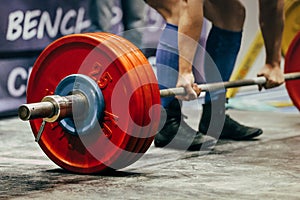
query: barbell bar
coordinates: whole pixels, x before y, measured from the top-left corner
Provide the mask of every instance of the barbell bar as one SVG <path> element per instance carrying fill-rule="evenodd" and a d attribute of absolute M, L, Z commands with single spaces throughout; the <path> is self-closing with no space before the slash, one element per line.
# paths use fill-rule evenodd
<path fill-rule="evenodd" d="M 197 85 L 198 88 L 202 91 L 213 91 L 231 88 L 241 87 L 255 85 L 264 85 L 267 81 L 266 77 L 261 76 L 263 77 L 256 77 L 251 79 L 247 79 L 234 81 L 220 82 L 216 83 L 202 84 Z M 171 88 L 160 90 L 160 96 L 162 97 L 166 97 L 180 95 L 184 95 L 186 94 L 185 89 L 181 87 L 176 87 L 178 88 Z M 295 73 L 290 73 L 284 74 L 284 77 L 285 81 L 300 79 L 300 72 L 293 72 Z"/>
<path fill-rule="evenodd" d="M 87 98 L 82 94 L 78 94 L 73 95 L 63 96 L 56 95 L 46 96 L 40 103 L 24 104 L 19 107 L 18 111 L 18 115 L 20 119 L 25 121 L 34 119 L 43 118 L 47 122 L 54 122 L 58 120 L 63 118 L 72 116 L 72 107 L 76 101 L 76 105 L 80 108 L 86 107 L 87 103 Z M 209 92 L 223 89 L 256 85 L 264 85 L 268 80 L 264 77 L 256 77 L 256 78 L 233 81 L 222 82 L 205 84 L 200 84 L 196 86 L 203 92 Z M 165 89 L 160 90 L 160 97 L 169 97 L 179 95 L 185 95 L 186 93 L 184 87 L 179 87 L 175 88 L 171 88 Z M 295 72 L 293 73 L 284 74 L 285 81 L 300 79 L 300 72 Z M 81 112 L 84 112 L 83 108 Z"/>
<path fill-rule="evenodd" d="M 34 64 L 29 80 L 27 90 L 27 104 L 19 106 L 19 117 L 23 120 L 29 120 L 33 133 L 41 148 L 50 159 L 59 166 L 72 172 L 88 174 L 101 172 L 107 169 L 120 169 L 133 163 L 141 157 L 149 148 L 159 127 L 160 115 L 160 104 L 160 98 L 165 97 L 185 94 L 184 88 L 175 88 L 160 90 L 154 73 L 150 64 L 141 51 L 130 42 L 123 38 L 109 33 L 85 33 L 65 36 L 53 42 L 43 51 Z M 265 77 L 255 77 L 257 78 L 236 81 L 204 84 L 197 85 L 203 91 L 213 91 L 228 88 L 252 85 L 262 85 L 266 83 Z M 285 70 L 285 80 L 300 79 L 300 70 L 294 69 L 295 65 L 300 66 L 299 62 L 292 62 L 289 55 L 294 55 L 300 45 L 295 45 L 296 41 L 286 58 L 290 70 Z"/>

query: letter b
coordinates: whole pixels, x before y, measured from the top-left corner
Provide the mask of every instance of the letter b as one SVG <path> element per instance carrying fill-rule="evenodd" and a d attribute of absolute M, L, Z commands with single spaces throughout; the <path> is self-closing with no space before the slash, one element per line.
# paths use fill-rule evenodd
<path fill-rule="evenodd" d="M 22 34 L 22 28 L 21 24 L 24 18 L 24 13 L 22 11 L 18 10 L 18 11 L 13 12 L 9 14 L 8 28 L 7 30 L 6 39 L 9 41 L 13 41 L 18 39 Z"/>

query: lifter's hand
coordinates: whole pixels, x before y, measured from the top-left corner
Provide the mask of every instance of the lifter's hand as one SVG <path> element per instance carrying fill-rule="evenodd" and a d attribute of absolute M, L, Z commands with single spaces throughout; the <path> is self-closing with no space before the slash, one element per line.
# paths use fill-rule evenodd
<path fill-rule="evenodd" d="M 269 64 L 265 64 L 257 75 L 258 76 L 265 76 L 267 80 L 267 82 L 263 85 L 259 85 L 259 89 L 261 92 L 262 88 L 263 88 L 267 89 L 276 87 L 284 83 L 284 75 L 280 67 L 279 63 L 277 63 L 273 65 Z"/>
<path fill-rule="evenodd" d="M 176 87 L 184 87 L 185 91 L 186 91 L 186 95 L 182 96 L 177 96 L 175 97 L 181 100 L 185 100 L 187 101 L 196 99 L 199 95 L 200 95 L 201 91 L 198 87 L 197 84 L 194 83 L 195 81 L 194 75 L 191 73 L 188 73 L 184 74 L 180 74 L 178 77 L 178 79 Z"/>

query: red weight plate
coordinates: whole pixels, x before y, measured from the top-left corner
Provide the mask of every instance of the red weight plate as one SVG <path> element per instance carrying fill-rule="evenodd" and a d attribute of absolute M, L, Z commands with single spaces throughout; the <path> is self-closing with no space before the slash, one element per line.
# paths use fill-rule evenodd
<path fill-rule="evenodd" d="M 145 56 L 140 56 L 135 59 L 137 59 L 142 63 L 146 63 L 142 67 L 138 68 L 138 75 L 141 76 L 145 74 L 146 74 L 147 82 L 150 83 L 144 86 L 146 96 L 145 99 L 149 99 L 149 104 L 144 106 L 146 106 L 146 110 L 150 111 L 150 109 L 153 105 L 160 105 L 160 94 L 157 80 L 152 68 L 152 67 L 148 61 Z M 151 120 L 151 125 L 149 128 L 149 132 L 147 136 L 147 139 L 139 152 L 141 153 L 145 153 L 147 151 L 151 144 L 158 129 L 159 124 L 160 120 L 160 109 L 155 108 L 151 110 L 146 117 L 145 125 L 148 125 Z"/>
<path fill-rule="evenodd" d="M 151 120 L 155 120 L 156 123 L 151 123 L 152 126 L 150 130 L 148 138 L 144 146 L 140 151 L 140 153 L 145 153 L 149 148 L 154 138 L 156 133 L 157 133 L 160 121 L 160 108 L 155 108 L 157 109 L 152 109 L 150 113 L 148 114 L 151 116 Z M 159 105 L 161 104 L 160 99 L 160 95 L 159 88 L 157 82 L 157 80 L 153 72 L 150 76 L 148 73 L 149 81 L 151 84 L 151 92 L 150 96 L 152 97 L 152 103 L 149 108 L 149 106 L 147 107 L 148 111 L 150 107 L 154 105 Z M 150 70 L 154 70 L 149 65 L 148 70 L 146 66 L 146 71 Z M 146 123 L 147 125 L 150 121 L 150 118 L 146 118 Z"/>
<path fill-rule="evenodd" d="M 130 139 L 127 144 L 126 148 L 119 157 L 118 162 L 115 164 L 117 165 L 121 168 L 125 167 L 133 163 L 131 158 L 135 155 L 135 152 L 138 152 L 137 149 L 138 146 L 143 146 L 143 142 L 140 140 L 145 140 L 145 138 L 141 137 L 140 138 L 141 134 L 145 134 L 140 130 L 136 128 L 134 130 L 130 130 L 130 132 L 134 132 L 134 135 L 129 134 Z M 131 54 L 135 54 L 139 56 L 143 56 L 142 52 L 138 50 L 135 49 L 134 51 L 129 51 L 128 48 L 132 49 L 134 47 L 132 43 L 127 49 L 122 48 L 125 41 L 123 38 L 119 37 L 116 36 L 107 38 L 106 36 L 101 33 L 87 33 L 90 35 L 98 38 L 102 38 L 106 37 L 107 42 L 109 42 L 111 47 L 114 49 L 118 49 L 118 51 L 123 53 L 122 58 L 127 60 L 123 62 L 128 62 L 127 65 L 136 67 L 139 64 L 144 64 L 142 63 L 138 63 L 134 60 L 128 58 Z M 130 114 L 134 121 L 136 123 L 140 126 L 143 126 L 143 121 L 145 114 L 146 110 L 144 108 L 142 109 L 138 109 L 135 105 L 136 103 L 130 99 L 130 104 L 132 104 Z M 139 89 L 134 92 L 142 95 L 140 103 L 145 106 L 145 100 L 144 91 Z M 139 83 L 138 81 L 136 86 L 140 86 L 140 81 Z M 134 72 L 135 74 L 135 70 L 133 70 Z"/>
<path fill-rule="evenodd" d="M 298 32 L 298 33 L 293 40 L 290 45 L 288 49 L 288 51 L 285 58 L 285 64 L 284 71 L 285 73 L 300 72 L 300 32 Z M 286 87 L 289 95 L 295 106 L 300 110 L 300 89 L 299 84 L 300 86 L 300 80 L 294 80 L 290 81 L 286 81 Z"/>
<path fill-rule="evenodd" d="M 160 99 L 158 85 L 155 75 L 151 66 L 146 58 L 139 49 L 130 42 L 120 37 L 115 37 L 111 39 L 116 41 L 112 43 L 116 43 L 124 54 L 132 64 L 135 68 L 140 79 L 143 85 L 143 86 L 138 89 L 143 91 L 145 97 L 144 99 L 145 111 L 146 111 L 143 115 L 145 119 L 144 123 L 138 125 L 142 126 L 141 129 L 137 128 L 136 127 L 135 131 L 140 134 L 134 136 L 139 136 L 139 140 L 136 147 L 133 152 L 139 153 L 137 154 L 132 154 L 132 159 L 128 159 L 128 163 L 133 163 L 143 155 L 149 147 L 154 139 L 154 135 L 158 128 L 159 121 L 160 115 L 160 109 L 150 110 L 153 113 L 148 113 L 151 107 L 156 104 L 160 105 Z M 150 119 L 149 114 L 153 120 L 150 125 Z M 151 91 L 155 91 L 154 93 Z"/>
<path fill-rule="evenodd" d="M 145 98 L 145 108 L 148 112 L 153 105 L 160 105 L 160 97 L 159 90 L 156 78 L 152 68 L 145 56 L 136 54 L 131 54 L 130 61 L 135 61 L 135 64 L 138 76 L 141 77 L 143 84 L 142 90 L 144 90 Z M 144 125 L 141 137 L 146 139 L 144 140 L 141 139 L 140 146 L 138 146 L 135 152 L 139 152 L 137 154 L 133 154 L 133 156 L 129 162 L 133 163 L 139 159 L 146 152 L 150 146 L 154 138 L 154 135 L 157 131 L 159 123 L 160 115 L 160 109 L 156 109 L 151 111 L 151 113 L 145 113 L 145 118 Z M 126 41 L 122 41 L 121 44 L 125 46 L 126 51 L 135 51 L 135 49 L 131 49 L 130 42 Z M 149 114 L 152 120 L 150 125 L 150 119 Z M 142 65 L 144 67 L 137 67 Z"/>
<path fill-rule="evenodd" d="M 157 84 L 156 78 L 150 83 L 151 76 L 154 75 L 153 71 L 148 61 L 142 53 L 131 43 L 125 39 L 121 38 L 123 40 L 118 43 L 122 44 L 120 47 L 124 49 L 124 51 L 133 52 L 137 52 L 133 54 L 127 54 L 127 56 L 134 66 L 141 81 L 143 85 L 138 89 L 143 91 L 144 95 L 144 102 L 145 110 L 144 117 L 145 119 L 143 124 L 141 130 L 139 130 L 140 134 L 139 142 L 138 142 L 136 147 L 134 151 L 136 153 L 131 155 L 133 156 L 128 160 L 129 163 L 133 163 L 141 157 L 145 151 L 142 150 L 149 147 L 149 143 L 151 144 L 154 138 L 152 134 L 155 128 L 152 121 L 151 125 L 149 115 L 153 115 L 149 111 L 154 104 L 152 100 L 152 84 Z M 156 124 L 160 120 L 157 120 L 153 123 Z"/>
<path fill-rule="evenodd" d="M 112 49 L 109 42 L 84 34 L 76 34 L 74 35 L 66 36 L 54 42 L 45 49 L 39 57 L 34 65 L 28 85 L 27 98 L 28 103 L 38 102 L 45 96 L 53 93 L 60 80 L 71 74 L 84 74 L 89 76 L 97 82 L 102 91 L 106 105 L 105 110 L 105 117 L 98 132 L 79 137 L 67 133 L 56 123 L 47 123 L 39 143 L 42 149 L 52 161 L 63 168 L 73 172 L 82 173 L 96 173 L 114 165 L 122 155 L 122 151 L 133 148 L 127 145 L 132 138 L 126 134 L 131 128 L 127 117 L 121 114 L 117 116 L 112 112 L 111 97 L 116 85 L 121 78 L 123 87 L 118 90 L 120 98 L 120 105 L 118 105 L 122 110 L 122 98 L 128 96 L 127 91 L 137 86 L 138 78 L 134 73 L 128 74 L 126 80 L 122 78 L 127 72 L 133 68 L 122 56 L 124 52 L 120 52 L 116 49 Z M 138 112 L 143 109 L 142 101 L 143 95 L 136 91 L 131 97 L 131 106 L 130 110 L 136 110 L 134 115 L 136 119 L 139 114 Z M 31 120 L 30 123 L 35 136 L 41 126 L 42 120 Z M 126 130 L 121 130 L 116 124 L 120 121 Z M 107 34 L 108 39 L 111 35 Z"/>
<path fill-rule="evenodd" d="M 128 165 L 134 162 L 140 158 L 150 146 L 154 138 L 154 134 L 157 130 L 159 119 L 160 111 L 156 109 L 151 111 L 153 113 L 147 113 L 151 107 L 156 104 L 160 105 L 160 99 L 158 86 L 156 78 L 154 74 L 151 66 L 148 61 L 139 49 L 130 42 L 120 37 L 111 38 L 118 47 L 122 49 L 121 51 L 125 53 L 124 54 L 135 68 L 140 79 L 143 84 L 143 86 L 137 89 L 143 91 L 145 98 L 144 97 L 145 112 L 143 115 L 141 112 L 141 116 L 144 116 L 145 120 L 143 124 L 138 124 L 143 127 L 141 129 L 137 128 L 134 130 L 136 131 L 135 136 L 139 137 L 135 149 L 131 152 L 133 152 L 131 157 L 127 159 Z M 149 114 L 153 117 L 154 121 L 150 124 Z M 152 90 L 156 92 L 156 96 L 152 94 Z M 101 33 L 99 37 L 102 37 Z M 146 126 L 149 124 L 150 126 Z M 154 99 L 155 101 L 151 100 Z"/>

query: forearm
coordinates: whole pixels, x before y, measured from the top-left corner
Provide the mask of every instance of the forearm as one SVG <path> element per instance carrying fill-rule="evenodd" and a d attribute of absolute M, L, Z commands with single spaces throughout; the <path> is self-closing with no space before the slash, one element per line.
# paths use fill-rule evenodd
<path fill-rule="evenodd" d="M 260 23 L 260 27 L 264 38 L 266 54 L 266 64 L 269 64 L 273 66 L 280 64 L 281 56 L 281 45 L 284 23 L 284 0 L 261 0 L 259 1 L 260 9 L 260 18 L 259 16 Z"/>
<path fill-rule="evenodd" d="M 183 2 L 181 6 L 180 13 L 181 16 L 179 22 L 178 44 L 179 52 L 179 74 L 192 73 L 192 65 L 194 57 L 198 44 L 199 39 L 201 34 L 203 21 L 203 4 L 202 0 L 187 0 Z"/>

